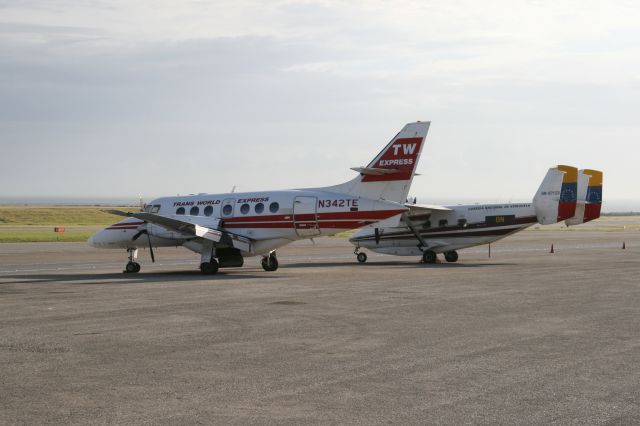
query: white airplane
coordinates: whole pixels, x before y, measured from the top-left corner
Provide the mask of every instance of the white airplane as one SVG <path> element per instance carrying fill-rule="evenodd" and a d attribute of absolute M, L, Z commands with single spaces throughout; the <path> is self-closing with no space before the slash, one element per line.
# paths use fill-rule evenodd
<path fill-rule="evenodd" d="M 141 271 L 137 256 L 139 247 L 150 247 L 151 261 L 155 261 L 153 247 L 182 246 L 201 255 L 200 270 L 205 274 L 216 274 L 219 268 L 243 266 L 244 257 L 261 255 L 264 271 L 275 271 L 278 267 L 275 249 L 297 240 L 333 235 L 339 232 L 370 225 L 401 214 L 408 210 L 403 204 L 408 193 L 430 124 L 430 122 L 408 123 L 366 167 L 352 168 L 360 174 L 355 178 L 342 184 L 321 188 L 243 193 L 207 194 L 158 198 L 145 206 L 143 212 L 127 213 L 113 210 L 109 211 L 127 218 L 93 235 L 88 241 L 90 245 L 99 248 L 127 249 L 129 259 L 124 272 L 135 273 Z"/>
<path fill-rule="evenodd" d="M 367 261 L 367 254 L 359 250 L 365 248 L 378 253 L 402 256 L 422 256 L 423 263 L 436 263 L 438 253 L 444 253 L 446 262 L 456 262 L 458 258 L 457 250 L 493 242 L 536 224 L 550 224 L 565 221 L 567 226 L 580 224 L 599 218 L 601 209 L 603 173 L 595 170 L 579 170 L 570 166 L 558 166 L 550 169 L 534 197 L 532 203 L 508 204 L 479 204 L 450 206 L 406 205 L 410 210 L 401 215 L 400 223 L 390 226 L 359 230 L 349 240 L 356 248 L 354 253 L 361 264 Z"/>

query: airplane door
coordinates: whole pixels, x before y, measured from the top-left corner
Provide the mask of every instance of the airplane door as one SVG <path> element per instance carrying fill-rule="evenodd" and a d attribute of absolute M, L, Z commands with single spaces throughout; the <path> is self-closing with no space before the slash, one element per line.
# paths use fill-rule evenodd
<path fill-rule="evenodd" d="M 234 212 L 235 200 L 236 199 L 231 198 L 223 200 L 221 207 L 221 216 L 222 218 L 226 218 L 233 217 Z"/>
<path fill-rule="evenodd" d="M 320 235 L 320 231 L 317 219 L 317 198 L 309 196 L 299 196 L 294 199 L 293 217 L 294 221 L 294 227 L 298 236 L 303 237 L 310 237 Z"/>

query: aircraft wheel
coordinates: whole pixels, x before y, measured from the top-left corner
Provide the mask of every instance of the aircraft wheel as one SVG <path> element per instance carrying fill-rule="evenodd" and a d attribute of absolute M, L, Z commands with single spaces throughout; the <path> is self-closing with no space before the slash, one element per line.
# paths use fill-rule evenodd
<path fill-rule="evenodd" d="M 437 258 L 437 257 L 436 253 L 432 250 L 427 250 L 423 252 L 422 259 L 423 262 L 428 264 L 432 264 L 436 262 Z"/>
<path fill-rule="evenodd" d="M 125 267 L 125 273 L 137 273 L 140 271 L 141 267 L 139 263 L 135 262 L 128 262 Z"/>
<path fill-rule="evenodd" d="M 263 258 L 261 262 L 261 264 L 264 270 L 269 272 L 276 271 L 278 268 L 278 261 L 276 256 L 274 255 L 270 255 L 268 256 Z"/>
<path fill-rule="evenodd" d="M 455 251 L 449 251 L 444 253 L 445 259 L 448 263 L 449 262 L 453 263 L 458 261 L 458 253 Z"/>
<path fill-rule="evenodd" d="M 360 263 L 365 263 L 367 260 L 367 254 L 363 252 L 361 252 L 357 254 L 357 261 Z"/>
<path fill-rule="evenodd" d="M 201 263 L 200 268 L 201 272 L 205 275 L 213 275 L 217 273 L 219 268 L 219 264 L 217 260 L 212 258 L 210 262 L 205 262 Z"/>

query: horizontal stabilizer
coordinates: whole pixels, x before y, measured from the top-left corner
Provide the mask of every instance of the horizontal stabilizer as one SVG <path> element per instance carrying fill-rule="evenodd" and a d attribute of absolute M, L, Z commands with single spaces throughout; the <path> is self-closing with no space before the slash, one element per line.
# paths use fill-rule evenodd
<path fill-rule="evenodd" d="M 361 167 L 354 167 L 350 169 L 357 172 L 362 175 L 375 176 L 380 176 L 386 174 L 394 174 L 399 172 L 399 169 L 385 169 L 381 168 Z"/>

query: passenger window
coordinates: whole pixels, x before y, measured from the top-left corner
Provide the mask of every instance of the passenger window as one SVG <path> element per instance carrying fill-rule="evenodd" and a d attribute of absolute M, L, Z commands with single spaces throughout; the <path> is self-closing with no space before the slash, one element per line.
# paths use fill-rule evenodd
<path fill-rule="evenodd" d="M 465 227 L 467 223 L 467 220 L 465 219 L 459 219 L 458 222 L 458 226 L 463 227 Z"/>
<path fill-rule="evenodd" d="M 257 203 L 254 208 L 256 213 L 259 214 L 261 214 L 264 210 L 264 204 L 262 203 Z"/>
<path fill-rule="evenodd" d="M 185 213 L 185 208 L 183 207 L 179 207 L 176 211 L 176 215 L 184 215 Z"/>
<path fill-rule="evenodd" d="M 228 204 L 223 207 L 223 215 L 226 216 L 230 216 L 232 213 L 233 209 L 232 205 Z"/>
<path fill-rule="evenodd" d="M 211 205 L 204 207 L 204 215 L 207 216 L 211 216 L 213 212 L 213 207 Z"/>
<path fill-rule="evenodd" d="M 279 204 L 276 202 L 272 202 L 269 207 L 270 212 L 272 213 L 276 213 L 279 209 Z"/>
<path fill-rule="evenodd" d="M 446 227 L 448 224 L 448 220 L 444 219 L 443 219 L 439 221 L 439 227 Z"/>
<path fill-rule="evenodd" d="M 243 204 L 242 204 L 240 208 L 240 212 L 244 215 L 245 215 L 250 212 L 250 208 L 249 204 L 245 204 L 247 203 Z"/>
<path fill-rule="evenodd" d="M 161 205 L 153 205 L 151 211 L 151 213 L 158 213 L 161 207 Z"/>
<path fill-rule="evenodd" d="M 195 216 L 197 216 L 199 213 L 199 208 L 196 206 L 195 206 L 190 209 L 190 215 Z"/>

